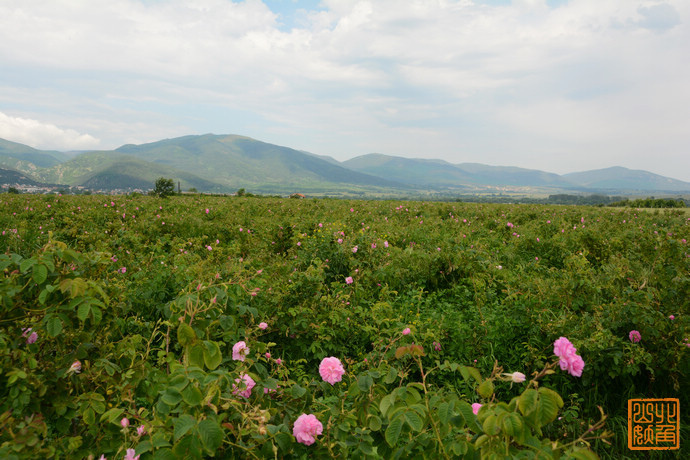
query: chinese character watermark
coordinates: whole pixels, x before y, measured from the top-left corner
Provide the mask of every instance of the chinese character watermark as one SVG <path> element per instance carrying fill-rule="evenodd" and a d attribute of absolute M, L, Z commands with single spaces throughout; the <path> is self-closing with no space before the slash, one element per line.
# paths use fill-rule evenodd
<path fill-rule="evenodd" d="M 666 450 L 679 449 L 679 442 L 680 414 L 679 399 L 668 398 L 664 399 L 628 399 L 628 447 L 632 450 Z"/>

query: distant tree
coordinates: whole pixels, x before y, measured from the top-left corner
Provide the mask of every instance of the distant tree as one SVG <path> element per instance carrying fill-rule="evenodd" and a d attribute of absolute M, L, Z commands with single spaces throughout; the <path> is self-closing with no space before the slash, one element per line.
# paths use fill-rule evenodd
<path fill-rule="evenodd" d="M 245 196 L 246 192 L 244 188 L 237 189 L 236 196 L 240 197 Z"/>
<path fill-rule="evenodd" d="M 188 192 L 191 193 L 196 193 L 198 192 L 196 188 L 192 187 L 188 189 Z"/>
<path fill-rule="evenodd" d="M 155 186 L 152 192 L 156 195 L 160 197 L 165 197 L 170 196 L 175 194 L 175 185 L 173 179 L 161 177 L 155 181 Z"/>
<path fill-rule="evenodd" d="M 14 194 L 19 194 L 20 192 L 17 188 L 13 187 L 9 187 L 7 190 L 7 193 Z"/>

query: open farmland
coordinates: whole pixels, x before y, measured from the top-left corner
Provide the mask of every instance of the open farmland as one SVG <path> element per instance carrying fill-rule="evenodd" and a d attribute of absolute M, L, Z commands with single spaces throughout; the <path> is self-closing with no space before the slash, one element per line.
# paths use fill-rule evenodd
<path fill-rule="evenodd" d="M 627 447 L 627 401 L 631 398 L 681 398 L 680 450 L 652 454 L 682 459 L 688 440 L 690 349 L 690 219 L 684 210 L 643 210 L 593 207 L 215 197 L 36 196 L 0 195 L 0 268 L 4 269 L 0 289 L 0 458 L 135 458 L 287 458 L 446 458 L 490 456 L 524 458 L 615 458 L 636 457 Z M 586 364 L 579 377 L 566 358 L 554 356 L 554 341 L 566 336 Z M 294 427 L 301 414 L 314 414 L 316 423 Z M 326 357 L 336 357 L 340 365 L 324 370 Z M 607 417 L 602 429 L 599 405 Z"/>

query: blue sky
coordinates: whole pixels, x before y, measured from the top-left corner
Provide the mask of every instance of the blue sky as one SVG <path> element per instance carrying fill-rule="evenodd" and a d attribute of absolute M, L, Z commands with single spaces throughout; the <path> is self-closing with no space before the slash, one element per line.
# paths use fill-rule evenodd
<path fill-rule="evenodd" d="M 410 157 L 516 166 L 563 173 L 620 165 L 690 181 L 690 2 L 683 0 L 237 0 L 3 0 L 0 4 L 0 137 L 40 148 L 65 150 L 105 149 L 191 134 L 238 134 L 343 160 L 373 152 Z"/>

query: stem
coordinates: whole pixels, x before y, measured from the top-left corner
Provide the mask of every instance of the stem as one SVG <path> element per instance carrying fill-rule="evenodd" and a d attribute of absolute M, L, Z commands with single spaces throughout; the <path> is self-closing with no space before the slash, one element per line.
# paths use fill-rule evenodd
<path fill-rule="evenodd" d="M 435 421 L 430 408 L 429 403 L 428 392 L 426 382 L 426 378 L 428 374 L 424 374 L 423 367 L 421 362 L 421 358 L 415 356 L 414 358 L 417 363 L 419 367 L 422 378 L 422 383 L 424 394 L 425 405 L 429 416 L 430 422 L 438 443 L 439 449 L 442 454 L 444 458 L 449 459 L 450 458 L 446 452 L 444 445 L 441 438 L 440 431 Z"/>

